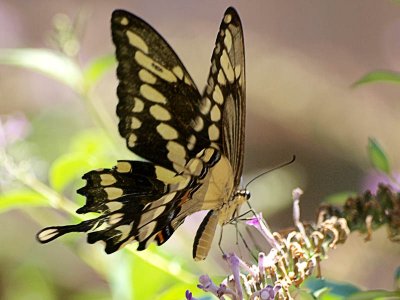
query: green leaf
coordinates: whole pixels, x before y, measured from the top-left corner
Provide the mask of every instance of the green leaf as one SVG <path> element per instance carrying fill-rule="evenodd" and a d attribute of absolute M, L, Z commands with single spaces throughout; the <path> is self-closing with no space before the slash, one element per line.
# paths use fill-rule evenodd
<path fill-rule="evenodd" d="M 116 62 L 115 55 L 113 54 L 107 54 L 109 55 L 102 56 L 91 61 L 88 66 L 84 69 L 83 74 L 83 78 L 85 83 L 85 87 L 86 89 L 90 89 L 96 82 L 98 82 L 105 73 L 112 68 L 115 68 Z"/>
<path fill-rule="evenodd" d="M 61 192 L 71 183 L 75 180 L 80 179 L 82 175 L 92 169 L 96 169 L 100 167 L 112 167 L 115 163 L 115 158 L 112 154 L 111 144 L 108 138 L 102 131 L 95 129 L 89 129 L 81 132 L 73 137 L 68 152 L 58 157 L 51 166 L 49 173 L 49 180 L 51 185 L 56 191 Z"/>
<path fill-rule="evenodd" d="M 400 84 L 400 73 L 395 72 L 391 71 L 375 71 L 368 73 L 365 75 L 360 79 L 354 83 L 353 83 L 352 87 L 356 87 L 362 84 L 365 84 L 373 82 L 391 82 L 395 83 Z"/>
<path fill-rule="evenodd" d="M 68 298 L 70 300 L 109 300 L 110 298 L 111 297 L 103 292 L 95 290 L 89 291 L 80 292 L 76 295 L 69 295 Z"/>
<path fill-rule="evenodd" d="M 27 258 L 8 270 L 7 275 L 4 277 L 3 282 L 5 288 L 2 288 L 2 296 L 6 299 L 10 300 L 29 299 L 33 299 L 50 300 L 57 299 L 57 291 L 55 285 L 48 285 L 47 279 L 49 274 L 44 273 L 43 271 L 34 264 L 29 261 L 29 258 Z"/>
<path fill-rule="evenodd" d="M 377 140 L 373 138 L 369 138 L 367 150 L 368 152 L 368 156 L 374 168 L 386 174 L 390 175 L 390 165 L 387 157 L 386 154 L 383 149 L 379 144 Z"/>
<path fill-rule="evenodd" d="M 348 198 L 356 196 L 357 194 L 356 192 L 348 191 L 345 191 L 333 194 L 332 194 L 326 197 L 325 198 L 323 202 L 327 204 L 336 205 L 343 205 L 346 201 Z"/>
<path fill-rule="evenodd" d="M 56 191 L 60 192 L 69 184 L 73 181 L 79 178 L 92 167 L 88 160 L 87 156 L 80 153 L 69 153 L 59 157 L 51 166 L 49 173 L 49 180 L 51 185 Z"/>
<path fill-rule="evenodd" d="M 342 299 L 346 299 L 349 296 L 361 290 L 350 284 L 337 282 L 324 279 L 310 278 L 305 282 L 305 286 L 311 290 L 313 294 L 315 293 L 319 294 L 323 291 L 321 299 L 341 299 L 341 297 L 346 297 Z"/>
<path fill-rule="evenodd" d="M 134 299 L 142 299 L 144 300 L 149 299 L 154 299 L 158 295 L 173 285 L 177 283 L 177 279 L 173 277 L 166 273 L 162 272 L 158 269 L 139 258 L 134 257 L 134 264 L 131 264 L 132 272 L 132 283 L 131 283 L 133 287 L 142 287 L 139 289 L 133 289 Z M 151 280 L 147 275 L 152 273 Z M 184 293 L 181 297 L 177 299 L 184 299 Z"/>
<path fill-rule="evenodd" d="M 376 290 L 378 291 L 373 291 L 359 292 L 352 295 L 345 299 L 350 300 L 391 300 L 400 299 L 400 291 L 392 291 Z"/>
<path fill-rule="evenodd" d="M 130 255 L 123 251 L 120 252 L 113 260 L 109 267 L 108 276 L 109 284 L 111 291 L 113 299 L 136 299 L 133 296 L 133 291 L 137 286 L 131 284 L 133 280 L 132 277 L 132 265 L 134 265 L 134 258 Z"/>
<path fill-rule="evenodd" d="M 20 190 L 15 190 L 4 192 L 0 195 L 0 214 L 9 210 L 23 207 L 27 207 L 42 206 L 47 205 L 47 200 L 41 195 L 31 190 L 19 189 Z"/>
<path fill-rule="evenodd" d="M 300 288 L 292 288 L 294 289 L 290 289 L 290 293 L 293 297 L 293 299 L 300 300 L 315 300 L 316 298 L 311 295 L 310 292 L 304 289 Z"/>
<path fill-rule="evenodd" d="M 59 81 L 64 84 L 72 88 L 74 91 L 81 92 L 82 88 L 82 74 L 78 65 L 70 58 L 58 52 L 47 49 L 38 49 L 26 48 L 24 49 L 0 49 L 0 64 L 17 66 L 31 69 L 46 75 L 49 77 Z"/>
<path fill-rule="evenodd" d="M 109 154 L 112 150 L 112 145 L 110 140 L 102 130 L 96 129 L 89 129 L 80 132 L 72 139 L 70 148 L 71 152 L 78 152 L 83 153 L 89 156 L 95 156 L 100 155 L 105 153 Z"/>

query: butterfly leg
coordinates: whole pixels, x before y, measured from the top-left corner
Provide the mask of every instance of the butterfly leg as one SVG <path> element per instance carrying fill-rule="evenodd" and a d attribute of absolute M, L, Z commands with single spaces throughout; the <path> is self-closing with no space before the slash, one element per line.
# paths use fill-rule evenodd
<path fill-rule="evenodd" d="M 220 236 L 219 239 L 218 246 L 224 257 L 225 253 L 222 248 L 221 244 L 222 244 L 223 228 L 225 227 L 221 226 Z"/>
<path fill-rule="evenodd" d="M 250 213 L 252 213 L 254 217 L 257 217 L 257 213 L 256 212 L 252 207 L 248 201 L 246 201 L 246 202 L 249 207 L 249 209 L 243 213 L 239 215 L 238 215 L 230 222 L 233 223 L 233 221 L 247 221 L 251 219 L 249 218 L 242 218 L 245 216 L 249 214 Z"/>

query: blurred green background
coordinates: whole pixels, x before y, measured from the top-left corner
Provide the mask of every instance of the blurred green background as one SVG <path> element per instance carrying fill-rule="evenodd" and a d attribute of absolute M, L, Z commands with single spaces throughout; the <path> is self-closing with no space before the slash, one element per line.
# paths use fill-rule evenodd
<path fill-rule="evenodd" d="M 335 194 L 346 192 L 360 192 L 373 187 L 377 177 L 371 170 L 366 151 L 369 136 L 375 137 L 387 152 L 394 170 L 399 170 L 400 86 L 380 83 L 351 88 L 352 84 L 365 74 L 375 69 L 400 70 L 400 5 L 393 1 L 358 0 L 346 1 L 188 1 L 97 1 L 0 0 L 0 147 L 1 151 L 0 180 L 0 299 L 183 299 L 185 289 L 191 289 L 195 296 L 202 294 L 195 288 L 199 274 L 226 275 L 226 268 L 215 245 L 207 262 L 196 263 L 191 260 L 191 244 L 202 214 L 191 216 L 164 246 L 139 253 L 124 251 L 107 257 L 101 245 L 86 245 L 84 235 L 67 236 L 44 246 L 35 241 L 35 234 L 41 227 L 79 221 L 63 211 L 53 209 L 61 195 L 81 205 L 85 199 L 74 192 L 85 183 L 79 178 L 90 169 L 113 166 L 116 160 L 134 158 L 118 135 L 115 111 L 117 85 L 110 30 L 110 15 L 115 8 L 123 8 L 143 18 L 161 33 L 176 51 L 201 90 L 208 74 L 210 57 L 219 25 L 225 8 L 232 4 L 238 10 L 244 26 L 247 76 L 247 116 L 244 184 L 263 171 L 287 161 L 296 153 L 297 159 L 292 165 L 268 174 L 250 185 L 252 207 L 262 212 L 272 228 L 278 230 L 292 225 L 291 190 L 300 186 L 304 191 L 301 204 L 303 220 L 313 220 L 318 203 Z M 348 243 L 331 252 L 330 259 L 323 263 L 323 275 L 328 278 L 349 282 L 368 289 L 393 289 L 393 275 L 400 262 L 400 247 L 387 240 L 383 229 L 374 233 L 372 242 L 364 243 L 363 237 L 353 234 Z M 234 251 L 234 228 L 224 230 L 224 247 Z"/>

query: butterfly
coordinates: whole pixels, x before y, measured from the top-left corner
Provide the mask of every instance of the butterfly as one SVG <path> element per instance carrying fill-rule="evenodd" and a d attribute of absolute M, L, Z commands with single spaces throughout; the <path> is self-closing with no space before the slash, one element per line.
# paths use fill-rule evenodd
<path fill-rule="evenodd" d="M 137 250 L 143 250 L 153 241 L 160 245 L 166 242 L 189 215 L 202 210 L 209 210 L 196 233 L 193 248 L 193 259 L 198 260 L 206 259 L 217 225 L 226 225 L 238 212 L 239 207 L 249 199 L 248 191 L 239 187 L 242 174 L 244 154 L 245 108 L 245 66 L 243 33 L 240 19 L 235 9 L 230 6 L 224 14 L 217 37 L 211 60 L 211 66 L 205 90 L 201 95 L 193 80 L 174 51 L 160 34 L 142 19 L 124 10 L 115 10 L 112 15 L 111 24 L 112 38 L 116 48 L 118 85 L 117 92 L 118 97 L 117 114 L 119 118 L 119 134 L 126 139 L 127 148 L 147 161 L 119 160 L 113 168 L 90 171 L 83 176 L 87 184 L 76 192 L 86 197 L 86 204 L 76 211 L 80 214 L 92 212 L 99 213 L 98 217 L 73 225 L 46 227 L 37 234 L 37 239 L 44 244 L 70 232 L 87 232 L 87 242 L 91 244 L 100 241 L 105 242 L 105 253 L 113 253 L 132 241 L 138 242 Z"/>

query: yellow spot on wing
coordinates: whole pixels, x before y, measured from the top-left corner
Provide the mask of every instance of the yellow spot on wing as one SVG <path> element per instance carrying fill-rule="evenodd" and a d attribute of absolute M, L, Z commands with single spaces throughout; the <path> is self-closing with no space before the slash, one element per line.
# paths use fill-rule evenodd
<path fill-rule="evenodd" d="M 145 69 L 141 69 L 138 74 L 140 79 L 144 82 L 147 83 L 152 84 L 156 83 L 157 78 L 148 71 Z"/>
<path fill-rule="evenodd" d="M 242 66 L 239 65 L 235 66 L 235 76 L 237 80 L 241 75 L 241 67 Z"/>
<path fill-rule="evenodd" d="M 130 128 L 133 129 L 137 129 L 141 127 L 142 123 L 140 120 L 135 117 L 132 117 L 131 120 Z"/>
<path fill-rule="evenodd" d="M 176 176 L 178 175 L 174 172 L 170 170 L 160 166 L 155 166 L 155 170 L 157 179 L 158 179 L 169 184 L 175 183 L 181 180 L 180 176 Z"/>
<path fill-rule="evenodd" d="M 211 141 L 215 141 L 218 140 L 220 132 L 218 127 L 214 124 L 212 124 L 208 129 L 208 131 L 209 137 Z"/>
<path fill-rule="evenodd" d="M 182 80 L 184 75 L 182 68 L 179 66 L 175 66 L 172 70 L 172 71 L 178 78 Z"/>
<path fill-rule="evenodd" d="M 198 176 L 199 176 L 201 172 L 203 169 L 203 163 L 201 159 L 197 158 L 193 158 L 188 164 L 188 168 L 191 175 Z"/>
<path fill-rule="evenodd" d="M 131 133 L 128 138 L 128 146 L 130 147 L 134 147 L 137 140 L 137 136 L 133 133 Z"/>
<path fill-rule="evenodd" d="M 177 142 L 173 141 L 169 141 L 166 146 L 167 150 L 169 151 L 167 155 L 168 159 L 171 161 L 180 165 L 183 166 L 186 164 L 186 151 L 184 147 L 180 144 Z"/>
<path fill-rule="evenodd" d="M 145 240 L 147 238 L 152 234 L 154 229 L 156 226 L 157 222 L 155 221 L 154 221 L 147 224 L 146 225 L 142 224 L 143 227 L 139 229 L 139 235 L 138 240 L 141 241 Z"/>
<path fill-rule="evenodd" d="M 125 26 L 129 24 L 129 20 L 125 17 L 123 17 L 122 19 L 121 17 L 120 24 L 124 26 Z"/>
<path fill-rule="evenodd" d="M 233 17 L 229 14 L 226 14 L 224 17 L 223 21 L 227 24 L 231 22 L 232 18 Z"/>
<path fill-rule="evenodd" d="M 163 204 L 169 203 L 176 195 L 176 192 L 172 192 L 174 193 L 170 193 L 163 197 Z"/>
<path fill-rule="evenodd" d="M 106 203 L 106 205 L 109 209 L 111 211 L 116 211 L 122 208 L 123 206 L 124 205 L 120 202 L 118 201 L 110 201 Z"/>
<path fill-rule="evenodd" d="M 38 238 L 41 242 L 44 242 L 50 239 L 59 233 L 58 229 L 54 228 L 51 228 L 44 230 L 39 233 Z"/>
<path fill-rule="evenodd" d="M 113 224 L 115 224 L 122 220 L 122 219 L 124 215 L 123 213 L 115 213 L 111 215 L 108 221 L 108 223 L 112 225 Z"/>
<path fill-rule="evenodd" d="M 144 103 L 140 98 L 134 97 L 134 105 L 132 109 L 132 112 L 142 112 L 144 108 Z"/>
<path fill-rule="evenodd" d="M 204 162 L 209 162 L 209 161 L 212 157 L 215 151 L 215 150 L 211 148 L 207 148 L 203 153 L 202 158 Z"/>
<path fill-rule="evenodd" d="M 142 51 L 147 54 L 148 52 L 148 47 L 144 40 L 138 35 L 130 30 L 127 30 L 126 33 L 127 36 L 130 44 L 136 48 Z"/>
<path fill-rule="evenodd" d="M 228 55 L 225 49 L 224 49 L 220 58 L 220 63 L 223 70 L 228 80 L 228 81 L 232 83 L 234 80 L 234 72 Z"/>
<path fill-rule="evenodd" d="M 211 106 L 211 101 L 208 97 L 204 97 L 202 101 L 200 107 L 200 112 L 204 115 L 208 114 L 210 110 Z"/>
<path fill-rule="evenodd" d="M 200 132 L 204 127 L 204 122 L 201 116 L 197 116 L 195 120 L 194 121 L 193 128 L 195 131 Z"/>
<path fill-rule="evenodd" d="M 224 44 L 228 52 L 231 50 L 232 44 L 232 36 L 231 32 L 227 29 L 226 28 L 225 33 Z"/>
<path fill-rule="evenodd" d="M 156 218 L 161 215 L 164 211 L 166 207 L 164 206 L 159 206 L 155 208 L 152 208 L 141 215 L 140 220 L 139 227 L 144 225 L 148 223 Z"/>
<path fill-rule="evenodd" d="M 147 99 L 154 102 L 159 103 L 165 104 L 167 103 L 166 99 L 163 94 L 162 95 L 159 91 L 147 84 L 144 84 L 140 86 L 140 91 L 141 95 Z"/>
<path fill-rule="evenodd" d="M 174 74 L 174 73 L 164 67 L 142 52 L 140 51 L 136 51 L 134 58 L 138 64 L 145 68 L 160 78 L 168 82 L 176 82 L 177 78 Z"/>
<path fill-rule="evenodd" d="M 211 120 L 214 122 L 216 122 L 220 120 L 221 118 L 221 112 L 218 106 L 219 105 L 214 105 L 212 109 L 211 110 L 210 117 L 211 115 Z"/>
<path fill-rule="evenodd" d="M 175 129 L 171 126 L 165 123 L 160 123 L 156 128 L 157 132 L 166 140 L 170 140 L 177 139 L 178 137 L 178 133 L 176 129 Z"/>
<path fill-rule="evenodd" d="M 191 86 L 192 84 L 192 82 L 188 76 L 184 76 L 184 81 L 186 84 Z"/>
<path fill-rule="evenodd" d="M 104 188 L 104 190 L 107 194 L 108 201 L 109 200 L 113 200 L 122 196 L 123 194 L 123 190 L 119 188 L 113 187 L 107 187 L 109 188 Z"/>
<path fill-rule="evenodd" d="M 223 71 L 222 70 L 221 68 L 218 73 L 217 81 L 222 85 L 226 85 L 226 79 Z"/>
<path fill-rule="evenodd" d="M 213 99 L 219 104 L 222 104 L 224 101 L 222 93 L 220 88 L 217 84 L 214 89 L 213 95 Z"/>
<path fill-rule="evenodd" d="M 196 142 L 196 136 L 192 134 L 188 139 L 188 142 L 187 147 L 189 150 L 193 150 Z"/>
<path fill-rule="evenodd" d="M 150 110 L 150 114 L 157 120 L 162 121 L 167 121 L 171 119 L 171 115 L 168 111 L 168 110 L 161 106 L 157 104 L 152 106 L 151 105 L 149 112 Z"/>
<path fill-rule="evenodd" d="M 122 173 L 127 173 L 131 171 L 131 164 L 127 162 L 123 161 L 119 161 L 117 164 L 116 168 L 117 172 Z"/>
<path fill-rule="evenodd" d="M 122 235 L 118 236 L 118 240 L 120 241 L 126 239 L 129 235 L 132 228 L 132 226 L 130 225 L 121 225 L 116 228 L 116 229 L 122 233 L 120 234 Z"/>
<path fill-rule="evenodd" d="M 109 174 L 100 174 L 100 178 L 101 180 L 100 184 L 103 186 L 108 186 L 113 184 L 117 181 L 113 175 Z"/>

